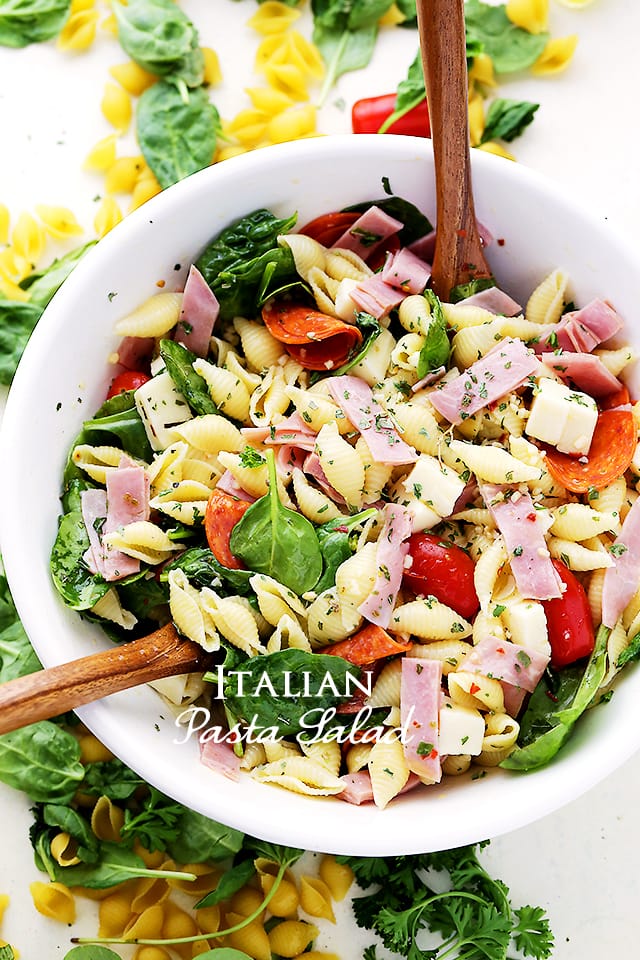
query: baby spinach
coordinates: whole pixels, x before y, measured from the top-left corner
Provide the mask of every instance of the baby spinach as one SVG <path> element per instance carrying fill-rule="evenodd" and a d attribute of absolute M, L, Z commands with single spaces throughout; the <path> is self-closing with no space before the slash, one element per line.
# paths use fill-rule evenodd
<path fill-rule="evenodd" d="M 77 855 L 84 863 L 96 863 L 98 859 L 99 842 L 88 821 L 74 808 L 61 804 L 45 803 L 39 812 L 42 821 L 46 826 L 57 829 L 52 831 L 52 835 L 60 831 L 67 833 L 77 844 Z"/>
<path fill-rule="evenodd" d="M 179 569 L 183 571 L 189 580 L 198 587 L 214 587 L 218 590 L 221 579 L 227 585 L 234 594 L 246 595 L 251 589 L 248 579 L 253 575 L 253 571 L 227 568 L 220 564 L 208 547 L 192 547 L 164 566 L 160 578 L 164 583 L 168 578 L 168 573 L 173 569 Z"/>
<path fill-rule="evenodd" d="M 501 98 L 497 98 L 491 102 L 487 115 L 484 130 L 481 141 L 483 143 L 493 139 L 500 139 L 509 142 L 520 136 L 526 127 L 532 122 L 539 105 L 528 101 L 519 101 Z"/>
<path fill-rule="evenodd" d="M 191 809 L 183 807 L 181 816 L 178 822 L 178 834 L 167 846 L 171 855 L 178 863 L 190 863 L 203 862 L 208 860 L 219 861 L 232 857 L 241 849 L 244 837 L 242 832 L 213 820 Z"/>
<path fill-rule="evenodd" d="M 109 591 L 111 585 L 98 575 L 91 573 L 84 560 L 84 555 L 89 546 L 89 539 L 82 513 L 77 510 L 63 516 L 60 520 L 57 535 L 52 549 L 50 562 L 52 576 L 55 586 L 67 605 L 76 610 L 89 610 Z"/>
<path fill-rule="evenodd" d="M 324 102 L 329 91 L 342 74 L 367 67 L 373 53 L 378 33 L 378 22 L 392 4 L 392 0 L 312 0 L 311 6 L 314 20 L 313 40 L 321 52 L 326 65 L 326 74 L 320 98 L 320 105 Z"/>
<path fill-rule="evenodd" d="M 182 179 L 210 165 L 213 160 L 220 124 L 218 111 L 210 101 L 205 88 L 201 86 L 181 92 L 169 79 L 158 81 L 142 93 L 138 101 L 136 116 L 136 127 L 138 143 L 148 165 L 153 172 L 162 188 L 168 187 Z"/>
<path fill-rule="evenodd" d="M 408 70 L 407 77 L 400 82 L 397 89 L 394 111 L 383 123 L 378 132 L 385 133 L 391 125 L 419 104 L 426 98 L 426 93 L 421 53 L 419 49 Z"/>
<path fill-rule="evenodd" d="M 148 877 L 167 876 L 163 871 L 151 870 L 147 869 L 142 859 L 124 845 L 102 840 L 99 845 L 99 857 L 95 863 L 80 863 L 74 866 L 62 867 L 51 857 L 48 848 L 48 839 L 45 835 L 44 842 L 37 837 L 34 845 L 37 865 L 46 871 L 50 878 L 69 886 L 81 886 L 93 889 L 105 889 L 136 877 Z"/>
<path fill-rule="evenodd" d="M 351 535 L 355 527 L 363 523 L 378 512 L 373 508 L 366 510 L 347 518 L 339 518 L 327 522 L 317 527 L 316 532 L 323 560 L 323 569 L 321 577 L 314 588 L 315 592 L 319 593 L 335 585 L 335 579 L 337 568 L 355 552 L 355 545 L 352 546 Z"/>
<path fill-rule="evenodd" d="M 450 302 L 455 303 L 472 296 L 477 293 L 495 286 L 495 279 L 492 277 L 474 279 L 466 283 L 456 285 L 451 291 L 449 296 Z"/>
<path fill-rule="evenodd" d="M 139 841 L 144 848 L 153 852 L 157 850 L 164 851 L 169 843 L 177 838 L 179 831 L 178 824 L 183 810 L 183 806 L 163 794 L 155 788 L 150 786 L 147 794 L 141 803 L 141 809 L 133 812 L 128 808 L 125 809 L 125 820 L 120 832 L 123 842 L 131 844 L 135 840 Z"/>
<path fill-rule="evenodd" d="M 19 619 L 4 575 L 0 572 L 0 683 L 35 672 L 42 667 L 32 647 Z"/>
<path fill-rule="evenodd" d="M 140 621 L 150 620 L 159 621 L 164 612 L 163 608 L 168 601 L 168 590 L 163 584 L 159 583 L 152 574 L 120 582 L 116 588 L 123 607 L 135 615 Z"/>
<path fill-rule="evenodd" d="M 45 307 L 78 263 L 97 242 L 93 240 L 54 260 L 45 270 L 33 273 L 21 283 L 21 286 L 29 291 L 30 302 Z"/>
<path fill-rule="evenodd" d="M 422 378 L 432 371 L 447 365 L 450 351 L 450 345 L 447 332 L 446 322 L 439 298 L 430 290 L 426 290 L 424 296 L 431 310 L 431 319 L 419 357 L 417 370 L 418 378 Z"/>
<path fill-rule="evenodd" d="M 529 698 L 526 708 L 519 720 L 520 729 L 518 741 L 520 746 L 526 746 L 551 729 L 558 722 L 553 719 L 558 711 L 569 707 L 574 698 L 584 672 L 583 665 L 565 667 L 558 671 L 548 669 Z"/>
<path fill-rule="evenodd" d="M 85 768 L 85 774 L 82 784 L 82 792 L 97 796 L 105 796 L 114 801 L 119 801 L 131 798 L 144 782 L 138 775 L 119 760 L 115 759 L 108 761 L 88 763 Z"/>
<path fill-rule="evenodd" d="M 430 233 L 433 228 L 427 217 L 413 203 L 399 196 L 390 195 L 379 199 L 362 202 L 350 206 L 344 209 L 348 211 L 364 212 L 373 205 L 377 206 L 390 216 L 400 221 L 403 225 L 398 235 L 402 245 L 406 246 Z"/>
<path fill-rule="evenodd" d="M 359 348 L 358 347 L 343 365 L 331 371 L 331 376 L 339 376 L 347 373 L 364 360 L 366 356 L 381 332 L 382 328 L 379 322 L 369 314 L 361 312 L 356 315 L 356 325 L 363 334 L 363 340 Z M 315 382 L 315 378 L 311 377 L 311 382 Z"/>
<path fill-rule="evenodd" d="M 51 721 L 41 721 L 18 730 L 0 736 L 0 780 L 13 788 L 24 791 L 34 802 L 50 802 L 69 803 L 85 773 L 80 760 L 80 748 L 76 738 Z"/>
<path fill-rule="evenodd" d="M 254 875 L 256 871 L 252 860 L 248 859 L 234 865 L 225 871 L 214 890 L 207 894 L 195 905 L 197 909 L 209 907 L 230 898 L 247 883 Z"/>
<path fill-rule="evenodd" d="M 484 52 L 491 57 L 496 73 L 508 73 L 527 69 L 537 60 L 547 43 L 550 34 L 543 32 L 534 34 L 514 25 L 507 16 L 504 3 L 497 6 L 485 4 L 479 0 L 468 0 L 465 4 L 465 15 L 467 35 L 467 43 L 471 40 L 481 45 Z"/>
<path fill-rule="evenodd" d="M 97 944 L 88 944 L 74 947 L 65 954 L 64 960 L 121 960 L 121 956 L 108 948 Z"/>
<path fill-rule="evenodd" d="M 32 333 L 43 312 L 43 307 L 34 303 L 0 299 L 0 384 L 10 385 L 23 352 Z"/>
<path fill-rule="evenodd" d="M 68 18 L 72 0 L 0 0 L 0 45 L 18 48 L 34 43 L 47 41 L 57 36 Z"/>
<path fill-rule="evenodd" d="M 307 720 L 317 722 L 321 713 L 345 699 L 340 692 L 337 696 L 332 690 L 344 691 L 348 699 L 347 676 L 357 679 L 360 671 L 341 657 L 312 653 L 293 648 L 248 659 L 242 666 L 242 687 L 240 687 L 237 672 L 226 672 L 224 690 L 225 703 L 237 717 L 248 723 L 252 722 L 256 731 L 274 729 L 279 737 L 294 735 L 304 730 L 304 716 L 312 711 Z"/>
<path fill-rule="evenodd" d="M 217 414 L 219 410 L 211 397 L 206 382 L 193 368 L 192 364 L 198 358 L 182 344 L 170 340 L 162 339 L 160 343 L 160 354 L 165 364 L 167 370 L 176 387 L 184 397 L 196 415 Z"/>
<path fill-rule="evenodd" d="M 290 231 L 297 221 L 295 215 L 283 220 L 275 217 L 271 211 L 263 208 L 254 211 L 236 221 L 221 231 L 207 246 L 197 260 L 196 265 L 210 285 L 222 272 L 231 270 L 259 257 L 268 251 L 277 247 L 277 237 Z"/>
<path fill-rule="evenodd" d="M 190 87 L 197 87 L 202 84 L 204 76 L 204 58 L 200 50 L 197 29 L 181 8 L 171 0 L 130 0 L 125 4 L 117 0 L 112 6 L 118 25 L 118 39 L 125 52 L 140 66 L 151 73 L 161 76 L 170 75 Z"/>
<path fill-rule="evenodd" d="M 302 515 L 283 506 L 279 499 L 273 450 L 268 450 L 266 454 L 269 473 L 269 492 L 250 506 L 232 530 L 229 549 L 252 570 L 272 577 L 298 594 L 302 594 L 314 587 L 322 572 L 322 554 L 313 524 Z"/>

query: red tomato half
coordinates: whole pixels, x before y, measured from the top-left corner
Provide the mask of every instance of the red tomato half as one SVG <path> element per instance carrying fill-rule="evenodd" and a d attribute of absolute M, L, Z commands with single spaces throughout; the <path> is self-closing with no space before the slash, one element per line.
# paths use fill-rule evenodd
<path fill-rule="evenodd" d="M 378 133 L 382 125 L 391 115 L 395 111 L 396 93 L 361 99 L 355 102 L 352 109 L 352 129 L 354 134 L 371 133 Z M 426 98 L 389 126 L 385 133 L 424 137 L 430 137 L 431 133 L 427 103 Z"/>
<path fill-rule="evenodd" d="M 595 639 L 590 609 L 587 595 L 581 583 L 569 569 L 559 560 L 553 558 L 552 562 L 566 589 L 561 598 L 541 601 L 546 614 L 549 640 L 551 647 L 551 665 L 556 668 L 565 667 L 591 654 L 595 644 Z"/>
<path fill-rule="evenodd" d="M 356 221 L 362 215 L 357 212 L 337 211 L 321 215 L 300 228 L 299 232 L 312 238 L 326 247 L 331 247 Z"/>
<path fill-rule="evenodd" d="M 469 555 L 459 547 L 448 543 L 433 534 L 417 533 L 409 538 L 409 555 L 412 559 L 412 565 L 404 572 L 404 582 L 417 594 L 434 596 L 441 602 L 449 606 L 466 619 L 472 618 L 479 609 L 479 603 L 474 584 L 474 574 L 475 564 Z"/>
<path fill-rule="evenodd" d="M 137 389 L 150 380 L 150 375 L 140 371 L 125 371 L 114 378 L 108 391 L 106 399 L 110 399 L 118 394 Z"/>

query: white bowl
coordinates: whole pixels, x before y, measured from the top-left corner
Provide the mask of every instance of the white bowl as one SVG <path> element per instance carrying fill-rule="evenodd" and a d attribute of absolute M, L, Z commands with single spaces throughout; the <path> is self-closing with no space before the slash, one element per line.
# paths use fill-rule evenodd
<path fill-rule="evenodd" d="M 430 142 L 404 137 L 346 136 L 302 141 L 268 148 L 207 169 L 174 186 L 128 217 L 82 261 L 48 308 L 26 350 L 8 399 L 1 440 L 0 525 L 3 559 L 19 612 L 44 666 L 58 664 L 110 646 L 102 631 L 62 605 L 49 576 L 49 555 L 56 531 L 60 479 L 67 452 L 82 423 L 102 402 L 110 376 L 106 359 L 118 340 L 112 332 L 115 321 L 159 289 L 158 281 L 166 281 L 165 289 L 180 288 L 188 265 L 223 226 L 256 208 L 268 207 L 281 217 L 297 210 L 299 225 L 321 213 L 383 195 L 382 178 L 387 176 L 395 193 L 412 201 L 435 220 L 433 165 Z M 623 675 L 611 703 L 591 711 L 579 723 L 572 739 L 550 766 L 526 775 L 497 770 L 476 781 L 467 776 L 406 794 L 382 811 L 371 805 L 357 807 L 332 799 L 305 798 L 244 777 L 236 784 L 199 765 L 196 740 L 179 746 L 172 716 L 150 688 L 138 688 L 77 710 L 85 724 L 121 759 L 158 788 L 201 813 L 268 840 L 317 850 L 365 855 L 390 855 L 450 848 L 498 835 L 525 825 L 579 796 L 626 760 L 640 745 L 637 705 L 640 700 L 640 671 L 632 668 Z M 635 317 L 640 258 L 606 223 L 597 221 L 556 187 L 523 167 L 476 151 L 473 166 L 478 217 L 505 243 L 489 247 L 489 259 L 500 284 L 523 303 L 538 281 L 557 265 L 569 271 L 576 300 L 581 304 L 596 296 L 609 298 L 624 317 Z M 639 329 L 628 327 L 628 338 L 640 348 Z"/>

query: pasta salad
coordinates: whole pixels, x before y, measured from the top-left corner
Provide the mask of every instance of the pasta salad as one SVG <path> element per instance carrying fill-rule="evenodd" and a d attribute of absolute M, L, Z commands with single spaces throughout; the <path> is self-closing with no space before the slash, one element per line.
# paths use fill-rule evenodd
<path fill-rule="evenodd" d="M 623 380 L 634 353 L 619 339 L 624 322 L 609 302 L 597 299 L 578 308 L 570 302 L 569 279 L 560 268 L 541 280 L 523 307 L 498 287 L 478 281 L 441 302 L 429 287 L 435 233 L 420 210 L 397 196 L 326 214 L 294 232 L 295 220 L 258 209 L 222 231 L 191 266 L 183 292 L 160 291 L 115 325 L 122 342 L 110 359 L 116 371 L 108 397 L 74 442 L 64 474 L 61 521 L 51 560 L 54 581 L 65 603 L 101 624 L 116 641 L 143 635 L 168 622 L 212 655 L 209 672 L 154 682 L 159 692 L 179 709 L 186 736 L 197 733 L 203 762 L 233 779 L 242 773 L 300 793 L 384 806 L 406 790 L 494 766 L 527 771 L 548 762 L 567 739 L 582 712 L 608 692 L 616 672 L 640 652 L 640 507 L 638 499 L 640 403 L 633 403 Z"/>

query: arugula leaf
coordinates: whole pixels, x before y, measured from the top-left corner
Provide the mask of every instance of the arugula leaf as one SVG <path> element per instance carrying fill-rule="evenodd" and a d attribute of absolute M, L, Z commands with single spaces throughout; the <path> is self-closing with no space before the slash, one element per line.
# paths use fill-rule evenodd
<path fill-rule="evenodd" d="M 487 115 L 484 131 L 481 140 L 481 144 L 493 139 L 500 139 L 510 142 L 522 134 L 525 128 L 532 122 L 539 105 L 528 101 L 521 101 L 499 98 L 491 102 Z"/>
<path fill-rule="evenodd" d="M 424 342 L 420 352 L 417 370 L 418 379 L 422 379 L 426 374 L 439 368 L 447 365 L 451 348 L 447 332 L 446 322 L 440 301 L 433 291 L 426 289 L 424 296 L 430 308 L 431 318 Z"/>
<path fill-rule="evenodd" d="M 160 343 L 160 354 L 166 366 L 168 372 L 176 387 L 184 397 L 193 411 L 198 415 L 217 414 L 219 410 L 211 397 L 205 380 L 194 370 L 192 364 L 197 358 L 189 349 L 182 344 L 171 340 L 163 339 Z"/>
<path fill-rule="evenodd" d="M 253 877 L 256 871 L 253 861 L 249 859 L 236 864 L 227 870 L 221 877 L 216 887 L 195 904 L 196 909 L 209 907 L 231 897 Z"/>
<path fill-rule="evenodd" d="M 41 721 L 15 731 L 0 736 L 0 781 L 18 790 L 24 791 L 33 802 L 55 802 L 64 804 L 70 802 L 84 776 L 84 768 L 80 761 L 80 748 L 76 738 L 51 721 Z"/>
<path fill-rule="evenodd" d="M 467 43 L 471 41 L 481 45 L 483 52 L 491 56 L 496 74 L 526 70 L 537 60 L 547 43 L 550 35 L 545 32 L 534 34 L 514 25 L 507 16 L 504 5 L 494 6 L 483 3 L 479 0 L 468 0 L 465 4 L 465 16 L 467 36 Z"/>
<path fill-rule="evenodd" d="M 125 809 L 125 818 L 120 833 L 123 840 L 130 843 L 137 839 L 142 846 L 152 852 L 157 850 L 164 851 L 169 843 L 177 839 L 180 830 L 179 823 L 184 807 L 167 797 L 151 785 L 149 791 L 142 804 L 142 809 L 133 815 L 129 809 Z"/>
<path fill-rule="evenodd" d="M 23 47 L 32 43 L 43 42 L 56 37 L 63 27 L 70 14 L 71 0 L 4 0 L 0 6 L 0 45 L 17 48 Z"/>
<path fill-rule="evenodd" d="M 269 492 L 252 504 L 233 528 L 230 539 L 230 551 L 242 560 L 249 569 L 272 577 L 299 595 L 313 589 L 322 572 L 322 556 L 313 524 L 302 515 L 283 506 L 279 498 L 273 450 L 267 450 L 266 455 L 269 472 Z"/>
<path fill-rule="evenodd" d="M 424 76 L 421 52 L 419 50 L 408 70 L 407 77 L 398 84 L 394 111 L 383 123 L 378 132 L 383 135 L 391 125 L 423 101 L 426 97 Z"/>
<path fill-rule="evenodd" d="M 145 159 L 162 188 L 166 188 L 192 174 L 212 164 L 220 125 L 219 113 L 211 102 L 204 87 L 182 91 L 167 79 L 158 81 L 142 93 L 138 101 L 136 116 L 136 130 L 138 142 Z"/>
<path fill-rule="evenodd" d="M 204 61 L 196 28 L 184 12 L 171 0 L 130 0 L 125 4 L 118 0 L 112 5 L 118 26 L 118 39 L 125 52 L 141 67 L 151 73 L 161 76 L 171 75 L 174 80 L 179 80 L 188 87 L 200 87 L 204 77 Z"/>
<path fill-rule="evenodd" d="M 43 306 L 33 303 L 0 299 L 0 384 L 10 385 L 23 352 L 32 333 L 43 312 Z"/>
<path fill-rule="evenodd" d="M 234 856 L 241 849 L 244 838 L 243 833 L 231 827 L 218 823 L 191 809 L 183 808 L 178 825 L 178 833 L 175 839 L 169 843 L 168 849 L 174 859 L 181 863 L 194 863 L 208 860 L 219 861 Z"/>
<path fill-rule="evenodd" d="M 326 74 L 319 100 L 321 106 L 338 78 L 345 73 L 366 67 L 371 59 L 378 33 L 378 22 L 392 4 L 392 0 L 312 0 L 311 6 L 314 20 L 313 41 L 320 50 L 326 65 Z"/>

